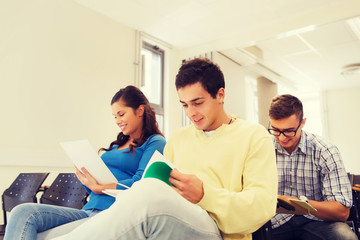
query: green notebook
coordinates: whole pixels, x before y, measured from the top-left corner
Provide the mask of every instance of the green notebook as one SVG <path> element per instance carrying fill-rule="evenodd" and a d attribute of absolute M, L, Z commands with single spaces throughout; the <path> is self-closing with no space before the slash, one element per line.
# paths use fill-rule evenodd
<path fill-rule="evenodd" d="M 169 182 L 170 173 L 174 167 L 174 165 L 159 152 L 155 151 L 148 164 L 144 171 L 143 178 L 155 178 L 160 180 L 168 184 L 169 185 L 171 185 L 170 180 Z"/>
<path fill-rule="evenodd" d="M 156 178 L 160 180 L 161 180 L 169 185 L 171 185 L 171 183 L 169 181 L 170 173 L 172 170 L 172 169 L 169 165 L 164 162 L 155 162 L 151 164 L 144 175 L 144 178 Z"/>

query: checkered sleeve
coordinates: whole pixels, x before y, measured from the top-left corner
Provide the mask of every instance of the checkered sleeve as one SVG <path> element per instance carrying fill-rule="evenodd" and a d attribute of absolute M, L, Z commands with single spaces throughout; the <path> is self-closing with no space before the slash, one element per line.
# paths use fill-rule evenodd
<path fill-rule="evenodd" d="M 347 207 L 351 207 L 352 203 L 352 192 L 350 182 L 344 166 L 342 162 L 340 153 L 336 146 L 331 146 L 321 150 L 321 156 L 319 164 L 321 165 L 322 190 L 324 201 L 336 201 L 342 204 Z"/>

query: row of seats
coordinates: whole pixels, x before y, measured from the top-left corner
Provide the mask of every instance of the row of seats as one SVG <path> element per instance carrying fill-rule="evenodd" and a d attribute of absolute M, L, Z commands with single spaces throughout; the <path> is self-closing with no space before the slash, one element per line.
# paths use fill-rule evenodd
<path fill-rule="evenodd" d="M 74 173 L 60 173 L 50 186 L 41 186 L 50 173 L 20 173 L 9 188 L 4 191 L 2 197 L 4 224 L 0 226 L 0 236 L 4 235 L 7 222 L 7 213 L 11 211 L 16 206 L 22 203 L 31 202 L 38 203 L 42 203 L 75 208 L 79 209 L 83 207 L 86 202 L 88 194 Z M 37 196 L 39 192 L 42 192 L 41 196 L 38 200 Z"/>
<path fill-rule="evenodd" d="M 78 180 L 74 173 L 60 173 L 50 186 L 41 186 L 49 174 L 50 173 L 21 173 L 15 180 L 8 189 L 5 190 L 2 196 L 4 221 L 4 225 L 0 225 L 0 236 L 4 234 L 7 221 L 7 212 L 10 212 L 16 205 L 27 202 L 36 202 L 55 205 L 77 208 L 79 209 L 83 207 L 86 202 L 88 194 L 85 189 Z M 359 229 L 360 225 L 359 219 L 360 213 L 360 175 L 355 175 L 349 174 L 349 178 L 353 188 L 353 205 L 350 212 L 348 223 L 360 239 Z M 269 220 L 266 224 L 253 234 L 253 240 L 271 240 L 271 224 Z M 39 200 L 36 197 L 39 192 L 43 192 Z"/>

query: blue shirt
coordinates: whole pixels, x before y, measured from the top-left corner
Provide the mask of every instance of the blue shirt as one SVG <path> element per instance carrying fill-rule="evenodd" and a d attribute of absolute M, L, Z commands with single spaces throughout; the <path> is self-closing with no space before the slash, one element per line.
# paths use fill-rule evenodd
<path fill-rule="evenodd" d="M 306 196 L 309 200 L 324 201 L 336 201 L 347 207 L 351 208 L 352 202 L 352 191 L 348 176 L 343 164 L 340 153 L 336 146 L 328 142 L 319 136 L 302 131 L 299 143 L 295 149 L 290 155 L 274 138 L 273 141 L 276 153 L 276 157 L 278 172 L 278 195 L 293 196 Z M 273 228 L 278 227 L 290 220 L 295 215 L 289 214 L 277 214 L 271 219 Z M 310 219 L 321 220 L 310 214 L 304 216 Z"/>
<path fill-rule="evenodd" d="M 156 134 L 149 137 L 146 142 L 139 147 L 136 147 L 134 151 L 128 152 L 129 148 L 118 150 L 119 145 L 114 145 L 112 149 L 103 153 L 101 157 L 104 162 L 116 178 L 118 182 L 127 186 L 131 187 L 133 183 L 141 179 L 142 175 L 147 164 L 154 152 L 157 150 L 162 153 L 166 142 L 164 138 L 160 135 Z M 89 201 L 83 208 L 84 210 L 93 209 L 104 210 L 111 206 L 115 199 L 115 198 L 107 195 L 101 194 L 97 194 L 93 193 L 90 189 L 86 188 L 90 195 Z M 117 185 L 117 189 L 125 189 L 124 187 Z"/>

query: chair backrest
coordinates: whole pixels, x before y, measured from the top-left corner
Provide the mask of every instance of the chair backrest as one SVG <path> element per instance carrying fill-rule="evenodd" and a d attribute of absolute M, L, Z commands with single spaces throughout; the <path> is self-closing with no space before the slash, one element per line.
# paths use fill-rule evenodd
<path fill-rule="evenodd" d="M 359 230 L 360 226 L 360 192 L 355 190 L 351 190 L 353 191 L 353 205 L 350 210 L 350 214 L 349 219 L 351 219 L 353 222 L 354 231 L 356 235 L 360 238 L 360 234 Z"/>
<path fill-rule="evenodd" d="M 360 207 L 360 192 L 355 190 L 354 187 L 352 191 L 353 199 L 353 203 L 351 208 L 350 209 L 350 213 L 348 218 L 346 222 L 351 228 L 357 236 L 359 239 L 360 237 L 359 229 L 360 225 L 359 213 Z M 360 179 L 360 175 L 356 175 L 348 173 L 349 178 L 351 186 L 353 186 L 356 184 L 358 184 Z"/>
<path fill-rule="evenodd" d="M 22 203 L 31 202 L 37 202 L 36 196 L 42 184 L 46 178 L 50 173 L 20 173 L 8 189 L 5 190 L 2 196 L 3 207 L 4 215 L 4 224 L 6 224 L 6 212 L 10 212 L 14 207 Z"/>
<path fill-rule="evenodd" d="M 360 175 L 358 175 L 354 174 L 353 176 L 353 180 L 352 185 L 359 184 L 360 184 Z"/>
<path fill-rule="evenodd" d="M 44 203 L 49 204 L 70 207 L 79 209 L 83 207 L 86 202 L 86 197 L 87 199 L 88 194 L 84 187 L 78 179 L 74 173 L 60 173 L 53 182 L 47 190 L 46 189 L 40 199 L 40 203 Z"/>

